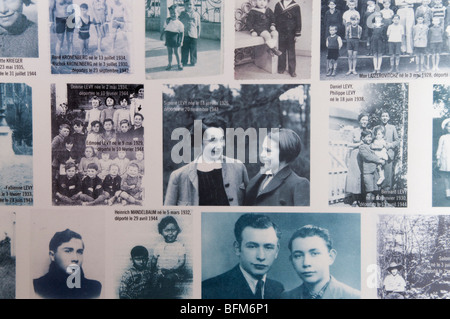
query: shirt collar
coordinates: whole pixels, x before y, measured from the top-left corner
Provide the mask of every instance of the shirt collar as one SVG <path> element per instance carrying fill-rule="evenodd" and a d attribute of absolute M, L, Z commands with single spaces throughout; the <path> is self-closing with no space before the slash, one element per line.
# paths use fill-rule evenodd
<path fill-rule="evenodd" d="M 322 299 L 325 292 L 329 286 L 329 285 L 331 281 L 331 276 L 327 283 L 323 286 L 319 292 L 315 293 L 311 292 L 306 285 L 303 285 L 304 289 L 303 288 L 303 293 L 307 298 L 308 299 Z"/>
<path fill-rule="evenodd" d="M 243 269 L 241 265 L 239 265 L 239 267 L 250 288 L 253 294 L 255 294 L 256 290 L 256 285 L 257 287 L 258 280 L 253 278 L 248 272 Z M 266 274 L 262 277 L 262 279 L 264 283 L 264 288 L 265 288 Z M 262 292 L 263 298 L 264 296 L 264 291 L 265 289 L 263 289 Z"/>

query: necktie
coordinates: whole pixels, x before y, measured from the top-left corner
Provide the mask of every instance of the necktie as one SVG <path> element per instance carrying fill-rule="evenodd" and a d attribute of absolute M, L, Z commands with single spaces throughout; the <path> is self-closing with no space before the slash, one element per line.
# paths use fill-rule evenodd
<path fill-rule="evenodd" d="M 262 190 L 268 185 L 268 184 L 271 180 L 273 176 L 272 174 L 266 174 L 266 176 L 262 183 L 261 191 Z"/>
<path fill-rule="evenodd" d="M 260 280 L 258 280 L 256 287 L 255 295 L 255 299 L 263 299 L 263 292 L 264 282 L 261 278 Z"/>

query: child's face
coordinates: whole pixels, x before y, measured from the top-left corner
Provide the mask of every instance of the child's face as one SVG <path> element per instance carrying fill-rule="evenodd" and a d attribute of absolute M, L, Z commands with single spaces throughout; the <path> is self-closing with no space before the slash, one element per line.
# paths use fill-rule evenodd
<path fill-rule="evenodd" d="M 382 24 L 382 19 L 384 19 L 380 16 L 376 16 L 375 19 L 375 24 L 379 25 Z"/>
<path fill-rule="evenodd" d="M 390 5 L 390 1 L 385 1 L 383 2 L 383 6 L 385 9 L 389 9 L 391 4 Z"/>
<path fill-rule="evenodd" d="M 449 132 L 450 134 L 450 123 L 448 123 L 445 127 L 445 128 L 448 134 Z"/>
<path fill-rule="evenodd" d="M 138 174 L 138 169 L 135 165 L 131 165 L 129 166 L 128 166 L 127 170 L 127 174 L 132 177 L 136 177 Z"/>
<path fill-rule="evenodd" d="M 111 98 L 107 98 L 106 100 L 106 104 L 109 108 L 110 107 L 114 106 L 114 100 Z"/>
<path fill-rule="evenodd" d="M 83 127 L 80 125 L 76 125 L 76 123 L 73 127 L 75 132 L 78 133 L 82 133 Z"/>
<path fill-rule="evenodd" d="M 358 21 L 359 23 L 358 19 L 351 19 L 351 25 L 354 26 L 358 25 Z"/>
<path fill-rule="evenodd" d="M 393 23 L 397 25 L 399 24 L 400 18 L 396 16 L 396 17 L 393 18 Z"/>
<path fill-rule="evenodd" d="M 119 170 L 118 166 L 114 165 L 113 164 L 110 168 L 110 175 L 113 177 L 117 176 L 119 172 Z"/>
<path fill-rule="evenodd" d="M 367 9 L 369 12 L 373 12 L 375 9 L 375 3 L 373 1 L 369 1 L 368 3 L 367 1 Z"/>
<path fill-rule="evenodd" d="M 94 168 L 90 168 L 88 169 L 87 170 L 87 176 L 91 178 L 95 178 L 97 175 L 97 170 L 93 169 Z"/>
<path fill-rule="evenodd" d="M 72 168 L 66 169 L 66 174 L 68 178 L 71 178 L 75 175 L 76 171 L 75 167 L 70 167 Z"/>
<path fill-rule="evenodd" d="M 71 150 L 73 147 L 73 143 L 66 143 L 65 146 L 66 144 L 66 149 L 69 150 Z"/>
<path fill-rule="evenodd" d="M 86 15 L 88 11 L 89 10 L 83 7 L 82 7 L 80 8 L 81 12 L 82 15 Z"/>
<path fill-rule="evenodd" d="M 96 123 L 98 124 L 96 124 L 92 126 L 92 131 L 96 133 L 98 133 L 100 130 L 100 124 Z"/>
<path fill-rule="evenodd" d="M 267 0 L 257 0 L 255 1 L 256 7 L 261 8 L 266 8 L 267 6 Z"/>
<path fill-rule="evenodd" d="M 124 133 L 128 132 L 129 128 L 129 125 L 127 123 L 123 123 L 123 125 L 122 123 L 120 127 L 122 132 L 123 133 Z"/>
<path fill-rule="evenodd" d="M 329 31 L 330 33 L 330 35 L 334 35 L 338 32 L 337 31 L 335 27 L 330 27 Z"/>
<path fill-rule="evenodd" d="M 142 159 L 143 161 L 144 155 L 142 151 L 141 151 L 137 151 L 135 155 L 137 160 L 141 161 Z"/>
<path fill-rule="evenodd" d="M 67 137 L 70 133 L 70 130 L 68 128 L 64 127 L 60 129 L 60 133 L 63 137 Z"/>
<path fill-rule="evenodd" d="M 354 10 L 356 7 L 356 3 L 354 2 L 348 2 L 348 4 L 347 4 L 350 10 Z"/>
<path fill-rule="evenodd" d="M 162 235 L 164 238 L 166 243 L 172 243 L 176 241 L 178 234 L 178 229 L 175 224 L 171 223 L 169 223 L 162 231 Z"/>
<path fill-rule="evenodd" d="M 99 100 L 97 99 L 93 99 L 91 102 L 93 108 L 98 108 L 99 104 Z"/>
<path fill-rule="evenodd" d="M 373 140 L 373 138 L 371 134 L 366 135 L 363 139 L 363 142 L 366 144 L 371 144 Z"/>
<path fill-rule="evenodd" d="M 424 22 L 424 18 L 422 17 L 418 17 L 417 20 L 417 24 L 423 24 Z"/>
<path fill-rule="evenodd" d="M 194 1 L 190 0 L 192 1 L 188 1 L 184 3 L 185 10 L 189 12 L 193 9 L 193 4 L 192 2 Z"/>
<path fill-rule="evenodd" d="M 141 116 L 140 115 L 136 115 L 134 118 L 134 123 L 137 127 L 141 127 L 142 125 L 142 121 L 143 121 Z"/>
<path fill-rule="evenodd" d="M 120 105 L 124 108 L 126 108 L 128 105 L 128 101 L 125 99 L 124 99 L 120 101 Z"/>
<path fill-rule="evenodd" d="M 376 134 L 376 139 L 378 140 L 382 140 L 384 137 L 384 135 L 382 131 L 380 130 L 378 130 Z"/>
<path fill-rule="evenodd" d="M 177 14 L 176 9 L 170 9 L 169 11 L 171 19 L 172 18 L 176 18 L 177 16 Z"/>
<path fill-rule="evenodd" d="M 93 152 L 92 148 L 86 148 L 85 150 L 85 154 L 86 158 L 89 158 L 93 156 Z"/>
<path fill-rule="evenodd" d="M 432 24 L 435 26 L 439 26 L 440 22 L 440 19 L 436 17 L 435 16 L 432 20 Z"/>
<path fill-rule="evenodd" d="M 6 28 L 12 26 L 17 20 L 21 15 L 21 14 L 23 7 L 23 1 L 21 0 L 4 0 L 0 1 L 1 6 L 0 15 L 0 26 L 4 28 Z"/>
<path fill-rule="evenodd" d="M 104 123 L 104 127 L 105 131 L 111 131 L 113 127 L 113 124 L 109 121 L 108 121 Z"/>
<path fill-rule="evenodd" d="M 333 2 L 329 2 L 328 7 L 331 9 L 335 9 L 336 8 L 336 4 Z"/>
<path fill-rule="evenodd" d="M 396 268 L 392 269 L 390 270 L 392 271 L 390 271 L 393 276 L 396 276 L 398 273 L 398 269 Z"/>
<path fill-rule="evenodd" d="M 126 155 L 126 151 L 118 151 L 118 154 L 117 155 L 119 159 L 124 159 Z"/>
<path fill-rule="evenodd" d="M 390 118 L 389 114 L 385 112 L 381 114 L 381 121 L 383 124 L 387 124 Z"/>
<path fill-rule="evenodd" d="M 423 0 L 422 3 L 424 5 L 428 6 L 431 2 L 431 0 Z"/>
<path fill-rule="evenodd" d="M 439 6 L 442 5 L 442 0 L 436 0 L 434 1 L 435 5 L 435 6 Z"/>
<path fill-rule="evenodd" d="M 102 160 L 106 161 L 110 159 L 110 154 L 105 152 L 100 156 L 102 156 Z"/>
<path fill-rule="evenodd" d="M 147 266 L 148 262 L 148 257 L 144 256 L 136 256 L 132 258 L 132 261 L 135 268 L 139 270 L 143 270 Z"/>

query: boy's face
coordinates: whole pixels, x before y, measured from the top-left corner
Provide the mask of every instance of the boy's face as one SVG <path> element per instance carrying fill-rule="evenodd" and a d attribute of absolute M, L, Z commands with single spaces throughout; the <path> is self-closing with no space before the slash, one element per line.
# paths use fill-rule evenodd
<path fill-rule="evenodd" d="M 393 23 L 397 25 L 399 24 L 400 18 L 396 16 L 393 18 Z"/>
<path fill-rule="evenodd" d="M 70 133 L 70 130 L 68 128 L 64 127 L 60 129 L 60 133 L 63 137 L 67 137 Z"/>
<path fill-rule="evenodd" d="M 390 269 L 392 270 L 390 271 L 393 276 L 396 276 L 398 273 L 398 269 L 396 268 L 392 268 L 394 269 Z"/>
<path fill-rule="evenodd" d="M 333 249 L 329 250 L 324 239 L 318 236 L 313 236 L 304 238 L 299 237 L 293 240 L 292 243 L 291 254 L 290 259 L 295 270 L 300 278 L 305 282 L 309 284 L 316 284 L 326 280 L 327 282 L 330 277 L 330 272 L 329 268 L 334 262 L 336 253 Z"/>
<path fill-rule="evenodd" d="M 169 11 L 171 19 L 172 18 L 176 18 L 177 16 L 176 9 L 170 9 Z"/>
<path fill-rule="evenodd" d="M 104 124 L 104 127 L 105 131 L 111 131 L 113 127 L 113 125 L 110 121 L 106 121 Z"/>
<path fill-rule="evenodd" d="M 279 143 L 270 138 L 266 136 L 263 142 L 262 146 L 262 150 L 260 154 L 260 160 L 263 166 L 262 169 L 265 172 L 271 171 L 274 175 L 279 169 L 280 165 L 279 156 L 280 152 L 279 147 Z"/>
<path fill-rule="evenodd" d="M 424 22 L 424 18 L 422 17 L 418 17 L 417 20 L 418 25 L 419 24 L 423 24 Z"/>
<path fill-rule="evenodd" d="M 73 147 L 73 143 L 66 143 L 65 145 L 67 150 L 71 150 Z"/>
<path fill-rule="evenodd" d="M 66 272 L 69 265 L 75 264 L 81 267 L 83 262 L 84 246 L 82 239 L 72 238 L 70 241 L 63 243 L 54 251 L 50 251 L 50 258 L 62 271 Z"/>
<path fill-rule="evenodd" d="M 372 135 L 370 134 L 366 135 L 363 139 L 363 142 L 366 144 L 371 144 L 373 139 Z"/>
<path fill-rule="evenodd" d="M 378 140 L 382 140 L 384 137 L 384 135 L 382 131 L 380 130 L 378 130 L 376 134 L 376 139 Z"/>
<path fill-rule="evenodd" d="M 255 2 L 257 7 L 260 8 L 266 8 L 267 6 L 267 0 L 256 0 Z"/>
<path fill-rule="evenodd" d="M 375 24 L 380 25 L 382 23 L 382 19 L 384 19 L 380 16 L 376 16 L 375 19 Z"/>
<path fill-rule="evenodd" d="M 88 11 L 89 10 L 84 7 L 82 7 L 80 8 L 81 12 L 82 15 L 86 15 Z"/>
<path fill-rule="evenodd" d="M 76 171 L 75 167 L 70 167 L 72 168 L 66 169 L 66 174 L 68 178 L 71 178 L 75 175 Z"/>
<path fill-rule="evenodd" d="M 75 132 L 78 133 L 82 133 L 83 127 L 80 125 L 76 125 L 76 123 L 73 127 Z"/>
<path fill-rule="evenodd" d="M 7 28 L 12 26 L 17 20 L 20 16 L 22 12 L 23 6 L 23 1 L 21 0 L 0 0 L 0 27 Z"/>
<path fill-rule="evenodd" d="M 132 258 L 132 261 L 135 268 L 139 270 L 142 270 L 146 268 L 148 263 L 148 257 L 144 256 L 136 256 Z"/>
<path fill-rule="evenodd" d="M 390 1 L 385 1 L 383 2 L 383 6 L 385 9 L 389 9 L 391 4 L 390 5 Z"/>
<path fill-rule="evenodd" d="M 117 155 L 119 159 L 124 159 L 126 155 L 126 152 L 124 151 L 118 151 L 118 154 Z"/>
<path fill-rule="evenodd" d="M 129 129 L 129 125 L 126 123 L 122 123 L 120 127 L 122 132 L 124 133 L 128 132 Z"/>
<path fill-rule="evenodd" d="M 87 170 L 87 176 L 91 178 L 95 178 L 97 175 L 97 170 L 93 169 L 94 168 L 90 168 L 88 169 Z"/>
<path fill-rule="evenodd" d="M 371 1 L 369 1 L 368 0 L 367 5 L 369 12 L 373 12 L 375 8 L 375 2 Z"/>
<path fill-rule="evenodd" d="M 331 9 L 335 9 L 336 8 L 336 4 L 333 2 L 329 2 L 328 7 Z"/>
<path fill-rule="evenodd" d="M 354 2 L 348 2 L 348 4 L 347 4 L 350 10 L 354 10 L 356 7 L 356 3 Z"/>
<path fill-rule="evenodd" d="M 128 105 L 128 101 L 125 99 L 124 99 L 120 101 L 120 105 L 124 108 L 126 108 Z"/>
<path fill-rule="evenodd" d="M 110 168 L 110 175 L 113 177 L 117 176 L 119 171 L 119 170 L 118 166 L 114 165 L 113 164 Z"/>
<path fill-rule="evenodd" d="M 128 166 L 127 170 L 127 174 L 132 177 L 136 177 L 138 174 L 138 168 L 136 166 L 132 165 Z"/>
<path fill-rule="evenodd" d="M 93 156 L 93 150 L 90 148 L 86 148 L 85 151 L 85 155 L 88 159 L 89 158 Z"/>
<path fill-rule="evenodd" d="M 184 4 L 185 10 L 189 12 L 191 12 L 193 9 L 193 1 L 191 0 L 190 1 L 186 1 Z"/>
<path fill-rule="evenodd" d="M 114 100 L 111 98 L 107 98 L 106 101 L 106 105 L 109 106 L 113 106 L 114 104 Z"/>
<path fill-rule="evenodd" d="M 137 153 L 136 151 L 135 157 L 136 155 L 136 159 L 140 161 L 143 160 L 144 156 L 143 152 L 142 151 L 138 151 Z"/>
<path fill-rule="evenodd" d="M 140 88 L 138 91 L 138 97 L 140 98 L 144 98 L 144 88 Z"/>
<path fill-rule="evenodd" d="M 100 129 L 100 124 L 96 123 L 98 124 L 93 125 L 92 127 L 92 131 L 96 133 L 98 133 Z"/>
<path fill-rule="evenodd" d="M 358 25 L 358 21 L 359 23 L 358 19 L 351 19 L 351 25 L 354 26 Z"/>
<path fill-rule="evenodd" d="M 335 27 L 330 27 L 329 31 L 330 33 L 330 35 L 334 35 L 338 32 L 337 31 Z"/>
<path fill-rule="evenodd" d="M 110 154 L 105 152 L 100 156 L 102 156 L 102 160 L 106 161 L 109 160 L 110 156 Z"/>
<path fill-rule="evenodd" d="M 223 129 L 214 127 L 209 127 L 211 128 L 206 129 L 204 133 L 203 140 L 203 157 L 213 161 L 218 159 L 222 156 L 224 147 L 225 147 L 225 142 L 224 138 Z"/>
<path fill-rule="evenodd" d="M 386 112 L 385 112 L 381 114 L 381 121 L 383 124 L 387 124 L 390 118 L 389 114 Z"/>
<path fill-rule="evenodd" d="M 143 123 L 142 117 L 140 115 L 136 115 L 134 118 L 134 122 L 135 126 L 140 127 L 142 126 L 142 121 Z"/>

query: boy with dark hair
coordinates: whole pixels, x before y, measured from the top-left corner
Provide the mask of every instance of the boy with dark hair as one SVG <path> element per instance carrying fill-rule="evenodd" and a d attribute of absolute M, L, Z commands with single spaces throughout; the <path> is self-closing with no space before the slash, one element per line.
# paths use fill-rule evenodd
<path fill-rule="evenodd" d="M 55 187 L 56 191 L 55 196 L 55 201 L 64 205 L 80 205 L 81 203 L 80 199 L 79 199 L 82 192 L 81 189 L 81 181 L 79 177 L 76 173 L 76 164 L 70 162 L 65 165 L 65 175 L 60 175 L 56 181 L 55 179 Z"/>
<path fill-rule="evenodd" d="M 184 24 L 184 37 L 183 44 L 181 50 L 181 61 L 184 66 L 188 65 L 189 58 L 190 60 L 190 65 L 195 66 L 197 62 L 197 42 L 200 37 L 201 31 L 201 18 L 198 12 L 194 11 L 194 0 L 184 0 L 184 4 L 185 10 L 181 12 L 179 17 L 180 21 Z"/>
<path fill-rule="evenodd" d="M 102 180 L 97 176 L 98 172 L 98 165 L 94 163 L 90 163 L 87 167 L 87 174 L 82 181 L 82 193 L 79 198 L 83 201 L 82 205 L 95 205 L 99 204 L 104 203 L 108 196 L 104 194 L 104 192 L 102 184 Z"/>
<path fill-rule="evenodd" d="M 119 299 L 144 299 L 149 298 L 152 292 L 152 284 L 154 275 L 148 266 L 149 256 L 148 250 L 142 246 L 136 246 L 131 249 L 130 255 L 131 255 L 132 266 L 124 272 L 120 281 L 119 294 Z"/>

